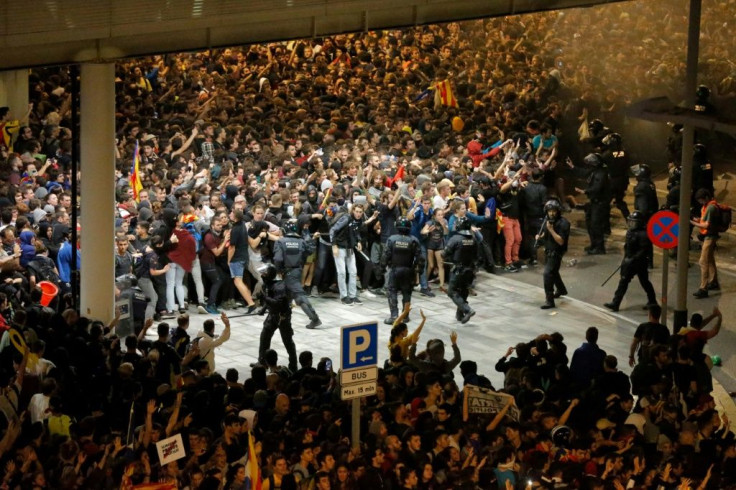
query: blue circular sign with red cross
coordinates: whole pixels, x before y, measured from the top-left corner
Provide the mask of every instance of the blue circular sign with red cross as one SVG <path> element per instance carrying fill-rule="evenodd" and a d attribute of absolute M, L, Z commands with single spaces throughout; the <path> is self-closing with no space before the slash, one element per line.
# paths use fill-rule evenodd
<path fill-rule="evenodd" d="M 654 246 L 665 249 L 670 249 L 678 246 L 679 220 L 679 215 L 669 210 L 662 210 L 654 214 L 649 220 L 647 226 L 647 230 L 648 236 Z"/>

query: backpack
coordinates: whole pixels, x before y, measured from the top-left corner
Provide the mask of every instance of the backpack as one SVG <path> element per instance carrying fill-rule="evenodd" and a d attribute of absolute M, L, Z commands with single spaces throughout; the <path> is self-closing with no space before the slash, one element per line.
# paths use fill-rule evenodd
<path fill-rule="evenodd" d="M 715 231 L 719 233 L 723 233 L 727 232 L 731 225 L 732 219 L 732 210 L 730 206 L 722 204 L 716 202 L 715 205 L 718 211 L 714 224 Z"/>
<path fill-rule="evenodd" d="M 40 259 L 38 257 L 28 263 L 28 267 L 32 268 L 36 273 L 38 277 L 37 282 L 44 281 L 51 282 L 57 286 L 61 284 L 61 280 L 54 270 L 54 265 L 53 261 Z"/>
<path fill-rule="evenodd" d="M 195 250 L 198 255 L 202 247 L 202 232 L 196 228 L 193 222 L 183 224 L 183 228 L 194 238 L 196 246 Z"/>

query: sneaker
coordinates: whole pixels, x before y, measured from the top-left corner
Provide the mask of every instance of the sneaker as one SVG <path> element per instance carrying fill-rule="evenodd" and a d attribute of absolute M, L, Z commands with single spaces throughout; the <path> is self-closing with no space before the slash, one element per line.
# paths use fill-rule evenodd
<path fill-rule="evenodd" d="M 197 309 L 198 313 L 203 314 L 209 313 L 206 306 L 202 304 L 198 304 L 197 307 Z"/>
<path fill-rule="evenodd" d="M 588 250 L 585 252 L 589 255 L 605 255 L 606 253 L 607 252 L 603 249 L 592 248 Z"/>
<path fill-rule="evenodd" d="M 512 264 L 509 264 L 504 267 L 504 271 L 510 273 L 515 273 L 519 271 L 519 269 Z"/>
<path fill-rule="evenodd" d="M 166 311 L 161 313 L 161 318 L 165 319 L 169 319 L 177 317 L 176 316 L 176 312 L 172 311 Z"/>
<path fill-rule="evenodd" d="M 720 286 L 717 280 L 707 284 L 706 289 L 706 290 L 711 291 L 718 291 L 720 290 Z"/>
<path fill-rule="evenodd" d="M 316 320 L 313 320 L 308 324 L 306 326 L 307 329 L 314 329 L 323 324 L 322 323 L 319 319 L 318 319 L 314 319 Z"/>
<path fill-rule="evenodd" d="M 396 320 L 396 318 L 394 317 L 389 317 L 384 320 L 384 324 L 391 325 L 393 325 Z"/>
<path fill-rule="evenodd" d="M 216 305 L 208 305 L 205 307 L 206 313 L 213 314 L 219 314 L 219 311 Z"/>
<path fill-rule="evenodd" d="M 352 306 L 353 305 L 353 301 L 352 298 L 347 297 L 343 297 L 340 302 L 344 305 L 348 306 Z"/>
<path fill-rule="evenodd" d="M 613 302 L 607 302 L 609 303 L 605 303 L 603 306 L 609 309 L 614 312 L 620 311 L 619 310 L 619 305 Z"/>
<path fill-rule="evenodd" d="M 569 293 L 568 292 L 565 288 L 565 290 L 559 290 L 553 294 L 554 298 L 560 298 L 561 296 L 565 296 Z"/>
<path fill-rule="evenodd" d="M 258 305 L 254 304 L 247 307 L 246 315 L 250 315 L 254 313 L 257 308 L 257 306 Z"/>
<path fill-rule="evenodd" d="M 465 313 L 461 320 L 460 320 L 462 324 L 466 324 L 469 321 L 471 317 L 475 315 L 476 312 L 474 310 L 470 309 L 469 311 Z"/>
<path fill-rule="evenodd" d="M 539 307 L 544 310 L 549 309 L 555 308 L 556 307 L 554 301 L 549 300 L 544 303 L 544 304 Z"/>
<path fill-rule="evenodd" d="M 428 288 L 424 289 L 421 289 L 420 292 L 421 295 L 429 297 L 435 297 L 435 294 Z"/>
<path fill-rule="evenodd" d="M 306 295 L 311 297 L 313 288 L 311 285 L 306 285 L 304 286 L 303 287 L 303 291 L 304 289 Z"/>
<path fill-rule="evenodd" d="M 651 307 L 656 306 L 659 304 L 655 302 L 651 303 L 648 303 L 643 306 L 643 310 L 647 310 Z"/>
<path fill-rule="evenodd" d="M 161 313 L 157 312 L 153 314 L 153 320 L 157 322 L 161 321 L 162 316 Z"/>
<path fill-rule="evenodd" d="M 185 308 L 179 308 L 178 312 L 180 313 L 178 314 L 183 314 L 187 313 L 187 309 Z"/>
<path fill-rule="evenodd" d="M 370 290 L 373 294 L 378 295 L 385 296 L 386 294 L 386 292 L 384 288 L 376 288 Z"/>
<path fill-rule="evenodd" d="M 708 293 L 707 289 L 698 289 L 693 295 L 694 297 L 699 299 L 706 298 L 708 297 Z"/>
<path fill-rule="evenodd" d="M 351 298 L 352 304 L 357 305 L 363 305 L 363 303 L 360 299 L 360 298 L 356 296 L 356 297 Z"/>

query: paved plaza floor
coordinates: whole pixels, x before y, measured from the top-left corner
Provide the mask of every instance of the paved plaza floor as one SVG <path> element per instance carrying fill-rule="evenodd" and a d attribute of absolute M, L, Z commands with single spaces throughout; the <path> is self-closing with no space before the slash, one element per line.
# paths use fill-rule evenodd
<path fill-rule="evenodd" d="M 521 341 L 529 341 L 541 333 L 561 332 L 569 348 L 568 357 L 583 342 L 586 328 L 593 325 L 600 329 L 599 345 L 607 352 L 617 356 L 622 364 L 626 363 L 628 348 L 636 325 L 620 316 L 607 314 L 603 309 L 569 298 L 557 299 L 558 309 L 542 310 L 538 307 L 544 302 L 544 293 L 540 287 L 514 280 L 512 275 L 492 275 L 482 272 L 477 276 L 476 295 L 469 298 L 470 303 L 477 313 L 465 326 L 455 320 L 455 306 L 447 296 L 436 289 L 437 296 L 433 298 L 421 296 L 416 290 L 412 299 L 413 310 L 409 327 L 411 332 L 420 322 L 419 310 L 423 310 L 428 319 L 418 342 L 421 350 L 429 339 L 439 338 L 449 343 L 450 332 L 458 331 L 458 344 L 463 358 L 477 361 L 480 372 L 490 378 L 496 386 L 502 386 L 502 376 L 493 370 L 494 364 L 507 348 Z M 340 326 L 375 321 L 379 322 L 379 367 L 388 357 L 388 340 L 391 327 L 382 322 L 389 315 L 386 297 L 367 293 L 360 296 L 364 305 L 344 306 L 336 297 L 316 297 L 310 298 L 323 323 L 321 327 L 310 331 L 303 327 L 309 322 L 298 306 L 293 309 L 294 338 L 298 351 L 309 350 L 313 352 L 315 361 L 322 357 L 330 357 L 334 366 L 339 366 Z M 248 377 L 251 363 L 256 362 L 260 334 L 264 317 L 256 316 L 233 318 L 231 338 L 216 350 L 216 370 L 223 374 L 229 368 L 236 368 L 243 378 Z M 277 331 L 272 342 L 282 364 L 287 364 L 286 352 Z M 208 316 L 192 313 L 191 318 L 190 335 L 194 336 Z M 226 312 L 233 317 L 246 310 L 241 309 Z M 218 317 L 216 331 L 220 333 L 222 325 Z M 449 347 L 446 355 L 451 356 Z"/>

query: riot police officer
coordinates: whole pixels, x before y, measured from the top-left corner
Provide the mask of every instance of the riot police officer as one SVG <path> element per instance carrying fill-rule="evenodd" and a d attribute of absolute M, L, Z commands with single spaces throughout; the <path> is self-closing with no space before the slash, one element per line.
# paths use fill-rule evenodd
<path fill-rule="evenodd" d="M 657 300 L 654 289 L 648 277 L 647 254 L 651 244 L 645 229 L 645 222 L 643 214 L 638 211 L 634 211 L 627 220 L 629 228 L 626 235 L 624 250 L 624 257 L 621 265 L 620 280 L 612 301 L 603 305 L 613 311 L 618 311 L 622 300 L 632 279 L 636 276 L 645 292 L 648 300 L 646 307 L 657 304 Z"/>
<path fill-rule="evenodd" d="M 264 321 L 259 344 L 259 362 L 263 365 L 265 352 L 270 349 L 271 340 L 276 330 L 279 330 L 285 348 L 289 357 L 289 369 L 294 373 L 297 368 L 297 353 L 293 337 L 293 331 L 291 323 L 291 301 L 287 287 L 284 281 L 278 279 L 275 266 L 268 264 L 264 264 L 264 268 L 259 271 L 264 284 L 263 295 L 263 307 L 258 314 L 268 313 Z"/>
<path fill-rule="evenodd" d="M 448 296 L 457 305 L 456 318 L 464 324 L 476 313 L 467 302 L 470 287 L 475 278 L 474 264 L 480 247 L 472 234 L 470 220 L 466 217 L 459 217 L 456 222 L 455 227 L 457 234 L 450 238 L 442 254 L 445 261 L 453 263 L 453 267 L 448 285 Z"/>
<path fill-rule="evenodd" d="M 634 204 L 635 210 L 641 213 L 645 222 L 658 210 L 659 205 L 655 186 L 651 179 L 651 170 L 649 166 L 645 164 L 640 164 L 636 170 L 635 175 L 637 183 L 634 189 Z"/>
<path fill-rule="evenodd" d="M 602 157 L 607 167 L 611 190 L 612 195 L 616 208 L 620 210 L 624 218 L 628 218 L 630 212 L 624 199 L 629 182 L 629 172 L 630 163 L 628 155 L 622 146 L 622 141 L 621 136 L 617 133 L 610 133 L 602 139 L 607 148 Z"/>
<path fill-rule="evenodd" d="M 301 272 L 306 259 L 314 250 L 309 250 L 299 232 L 296 220 L 290 220 L 285 225 L 285 235 L 277 240 L 274 246 L 274 264 L 277 270 L 283 274 L 283 280 L 291 298 L 299 305 L 310 320 L 307 329 L 313 329 L 322 324 L 320 320 L 304 291 L 301 284 Z"/>
<path fill-rule="evenodd" d="M 560 203 L 556 200 L 548 200 L 544 207 L 545 215 L 545 222 L 541 232 L 536 238 L 544 240 L 545 254 L 545 265 L 543 277 L 546 301 L 540 308 L 545 309 L 555 308 L 554 299 L 567 294 L 567 290 L 559 272 L 563 256 L 567 249 L 570 231 L 570 222 L 562 216 Z"/>
<path fill-rule="evenodd" d="M 611 133 L 610 129 L 604 125 L 604 123 L 599 119 L 591 120 L 588 125 L 589 137 L 584 140 L 584 142 L 591 146 L 588 148 L 594 152 L 604 151 L 605 145 L 603 140 L 607 135 Z"/>
<path fill-rule="evenodd" d="M 424 260 L 421 253 L 421 245 L 417 238 L 410 235 L 411 223 L 406 217 L 399 217 L 394 224 L 399 233 L 388 237 L 381 259 L 381 267 L 390 267 L 387 284 L 387 292 L 390 314 L 384 323 L 392 325 L 398 316 L 398 289 L 401 289 L 403 307 L 411 302 L 411 297 L 415 276 L 415 269 L 421 270 L 424 266 Z"/>
<path fill-rule="evenodd" d="M 585 248 L 587 254 L 592 255 L 605 254 L 605 233 L 610 227 L 610 187 L 607 170 L 600 155 L 594 152 L 585 157 L 584 163 L 591 168 L 587 181 L 586 189 L 575 189 L 579 192 L 584 192 L 589 200 L 586 210 L 586 225 L 590 241 L 590 246 Z"/>
<path fill-rule="evenodd" d="M 658 211 L 659 205 L 655 186 L 651 179 L 651 170 L 649 166 L 645 164 L 640 164 L 635 173 L 637 181 L 634 190 L 634 204 L 635 210 L 641 212 L 643 221 L 646 224 L 654 213 Z M 653 247 L 650 242 L 647 256 L 649 268 L 653 268 Z"/>
<path fill-rule="evenodd" d="M 712 193 L 714 191 L 713 180 L 714 178 L 712 165 L 708 156 L 706 146 L 700 143 L 693 146 L 693 174 L 692 181 L 693 197 L 696 190 L 703 188 L 708 190 Z M 694 198 L 692 199 L 693 207 L 697 210 L 700 206 Z"/>

